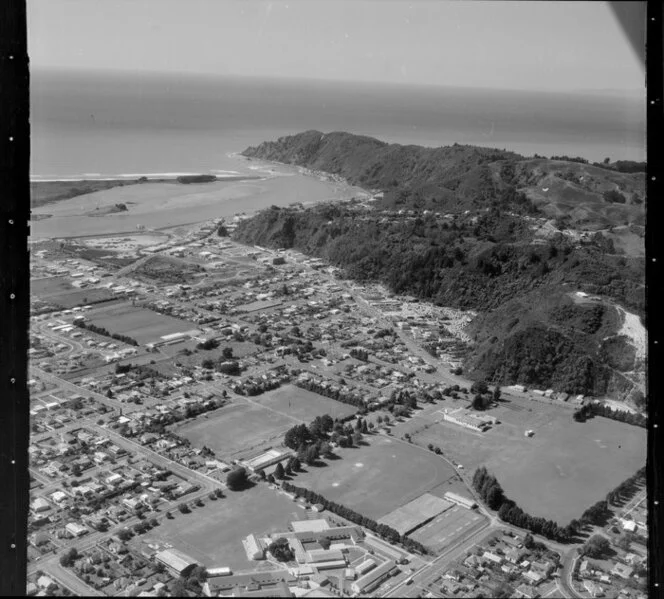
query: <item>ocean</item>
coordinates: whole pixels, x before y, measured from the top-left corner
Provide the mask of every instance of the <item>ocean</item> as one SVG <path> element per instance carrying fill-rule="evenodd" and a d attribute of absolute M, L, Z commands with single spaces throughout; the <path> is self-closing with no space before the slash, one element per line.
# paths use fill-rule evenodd
<path fill-rule="evenodd" d="M 572 155 L 594 160 L 645 160 L 645 96 L 608 92 L 598 96 L 586 93 L 541 93 L 476 89 L 203 76 L 168 76 L 152 74 L 36 71 L 31 74 L 31 174 L 34 180 L 60 178 L 95 178 L 164 173 L 206 173 L 223 174 L 248 172 L 247 163 L 232 156 L 251 145 L 309 129 L 351 132 L 373 136 L 388 142 L 434 146 L 462 143 L 509 149 L 525 155 Z"/>

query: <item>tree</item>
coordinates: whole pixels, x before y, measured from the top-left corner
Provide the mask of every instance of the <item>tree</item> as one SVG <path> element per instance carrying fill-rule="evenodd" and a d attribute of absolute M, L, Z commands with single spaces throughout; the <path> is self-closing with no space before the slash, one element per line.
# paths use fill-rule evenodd
<path fill-rule="evenodd" d="M 294 472 L 296 472 L 300 471 L 302 467 L 299 458 L 296 456 L 292 458 L 292 462 L 291 467 Z"/>
<path fill-rule="evenodd" d="M 315 464 L 319 457 L 319 453 L 318 449 L 315 445 L 311 445 L 313 446 L 308 447 L 305 454 L 305 460 L 308 465 L 312 465 Z"/>
<path fill-rule="evenodd" d="M 226 483 L 229 489 L 235 491 L 243 489 L 247 486 L 248 480 L 246 469 L 242 467 L 239 467 L 229 472 L 226 478 Z"/>
<path fill-rule="evenodd" d="M 326 442 L 322 442 L 319 446 L 319 454 L 327 458 L 331 457 L 333 455 L 332 448 L 330 444 Z"/>
<path fill-rule="evenodd" d="M 171 586 L 171 596 L 176 597 L 184 597 L 188 596 L 187 591 L 186 585 L 186 581 L 181 578 L 177 578 Z"/>
<path fill-rule="evenodd" d="M 206 568 L 202 566 L 195 566 L 189 575 L 188 579 L 193 579 L 199 582 L 199 583 L 203 583 L 207 578 L 208 574 Z"/>
<path fill-rule="evenodd" d="M 78 552 L 77 552 L 76 548 L 72 548 L 60 557 L 60 564 L 64 567 L 71 567 L 74 563 L 78 556 Z"/>
<path fill-rule="evenodd" d="M 233 358 L 233 349 L 230 347 L 225 347 L 222 351 L 222 355 L 225 359 L 229 359 Z"/>
<path fill-rule="evenodd" d="M 333 429 L 334 423 L 333 419 L 332 418 L 329 414 L 324 414 L 321 418 L 321 423 L 325 432 L 329 432 Z"/>
<path fill-rule="evenodd" d="M 480 411 L 484 409 L 484 401 L 482 395 L 478 393 L 474 397 L 472 401 L 471 406 L 474 410 L 476 410 Z"/>
<path fill-rule="evenodd" d="M 275 559 L 282 562 L 286 562 L 294 559 L 293 553 L 288 543 L 287 539 L 282 537 L 277 539 L 268 546 L 268 551 L 272 554 Z"/>
<path fill-rule="evenodd" d="M 487 383 L 484 379 L 473 383 L 470 389 L 471 393 L 483 394 L 488 392 L 489 388 Z"/>
<path fill-rule="evenodd" d="M 595 535 L 589 539 L 583 547 L 584 554 L 596 559 L 600 559 L 609 555 L 611 551 L 611 546 L 609 541 L 607 538 L 600 535 Z"/>
<path fill-rule="evenodd" d="M 268 475 L 267 476 L 267 481 L 272 484 L 274 484 L 276 481 L 274 476 L 272 475 L 274 474 L 270 474 Z"/>
<path fill-rule="evenodd" d="M 291 449 L 298 449 L 299 451 L 300 446 L 304 445 L 311 440 L 311 433 L 308 427 L 304 423 L 293 427 L 286 432 L 284 439 L 284 444 Z"/>
<path fill-rule="evenodd" d="M 274 472 L 275 478 L 280 479 L 278 480 L 283 480 L 285 476 L 285 473 L 283 465 L 279 462 L 276 467 Z"/>
<path fill-rule="evenodd" d="M 497 385 L 494 390 L 493 395 L 493 399 L 496 403 L 497 402 L 500 400 L 501 394 L 501 390 L 499 386 Z"/>
<path fill-rule="evenodd" d="M 132 536 L 131 532 L 127 529 L 122 529 L 124 530 L 120 530 L 117 534 L 118 539 L 119 539 L 124 542 L 128 541 Z"/>

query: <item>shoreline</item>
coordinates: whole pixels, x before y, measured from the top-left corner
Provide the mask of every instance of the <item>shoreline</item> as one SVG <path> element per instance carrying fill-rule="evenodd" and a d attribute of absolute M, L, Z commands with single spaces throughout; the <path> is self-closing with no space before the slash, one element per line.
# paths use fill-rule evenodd
<path fill-rule="evenodd" d="M 30 184 L 51 183 L 76 183 L 115 182 L 128 184 L 146 182 L 178 182 L 178 178 L 182 177 L 213 176 L 218 181 L 254 179 L 263 178 L 256 175 L 236 173 L 238 174 L 191 173 L 155 173 L 151 174 L 120 175 L 109 177 L 60 178 L 51 178 L 47 179 L 31 178 Z"/>

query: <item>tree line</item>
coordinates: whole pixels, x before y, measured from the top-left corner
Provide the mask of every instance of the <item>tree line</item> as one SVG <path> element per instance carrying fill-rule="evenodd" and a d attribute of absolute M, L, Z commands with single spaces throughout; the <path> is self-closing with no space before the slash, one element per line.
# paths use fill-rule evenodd
<path fill-rule="evenodd" d="M 607 503 L 615 504 L 620 501 L 632 496 L 637 489 L 637 485 L 645 480 L 646 472 L 645 465 L 633 475 L 621 483 L 614 489 L 607 494 L 606 499 Z"/>
<path fill-rule="evenodd" d="M 296 380 L 294 384 L 298 387 L 308 390 L 337 401 L 360 408 L 365 408 L 365 404 L 364 400 L 359 394 L 342 390 L 338 388 L 333 390 L 328 387 L 324 387 L 322 382 L 312 379 L 305 380 Z"/>
<path fill-rule="evenodd" d="M 408 551 L 415 552 L 426 555 L 429 551 L 422 544 L 409 538 L 405 535 L 401 535 L 394 529 L 384 524 L 381 524 L 358 513 L 345 506 L 330 501 L 319 494 L 309 489 L 298 487 L 287 482 L 283 482 L 281 486 L 286 491 L 294 494 L 298 497 L 302 497 L 312 504 L 321 504 L 325 509 L 345 519 L 374 532 L 387 541 L 392 544 L 401 543 Z"/>
<path fill-rule="evenodd" d="M 647 418 L 644 414 L 632 413 L 627 411 L 614 409 L 606 405 L 592 402 L 594 403 L 588 403 L 573 412 L 573 419 L 578 422 L 584 422 L 590 417 L 597 415 L 644 428 L 647 426 Z"/>
<path fill-rule="evenodd" d="M 115 339 L 130 345 L 137 346 L 139 345 L 137 341 L 129 336 L 116 333 L 110 333 L 106 328 L 82 321 L 74 322 L 75 326 L 85 329 L 97 334 Z"/>

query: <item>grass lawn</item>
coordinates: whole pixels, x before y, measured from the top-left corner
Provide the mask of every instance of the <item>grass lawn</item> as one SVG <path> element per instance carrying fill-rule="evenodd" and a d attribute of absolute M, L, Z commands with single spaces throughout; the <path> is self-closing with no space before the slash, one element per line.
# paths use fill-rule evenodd
<path fill-rule="evenodd" d="M 198 326 L 189 322 L 157 313 L 150 310 L 134 306 L 129 303 L 125 303 L 108 307 L 90 310 L 87 316 L 88 322 L 106 329 L 111 333 L 122 334 L 134 338 L 139 344 L 143 344 L 157 341 L 164 335 L 195 330 Z"/>
<path fill-rule="evenodd" d="M 32 279 L 30 283 L 31 293 L 36 296 L 40 296 L 47 297 L 65 292 L 71 291 L 74 289 L 69 278 L 67 277 L 44 277 L 46 278 Z"/>
<path fill-rule="evenodd" d="M 287 385 L 253 398 L 262 405 L 269 407 L 276 411 L 285 413 L 305 422 L 310 422 L 317 416 L 328 414 L 333 418 L 342 417 L 354 414 L 357 410 L 352 406 L 322 396 L 316 393 L 291 385 Z"/>
<path fill-rule="evenodd" d="M 413 440 L 419 444 L 431 443 L 441 447 L 445 455 L 464 465 L 467 472 L 472 473 L 477 466 L 484 465 L 496 476 L 506 494 L 530 514 L 552 519 L 563 525 L 580 516 L 584 511 L 644 465 L 646 458 L 646 430 L 641 428 L 599 417 L 594 418 L 584 423 L 573 422 L 571 410 L 556 406 L 533 402 L 515 400 L 488 412 L 500 419 L 501 423 L 486 433 L 477 433 L 447 422 L 441 422 L 413 435 Z M 526 438 L 523 433 L 529 429 L 535 430 L 533 438 Z"/>
<path fill-rule="evenodd" d="M 453 484 L 448 484 L 456 474 L 453 468 L 439 457 L 415 447 L 381 435 L 368 435 L 369 446 L 336 450 L 341 459 L 326 461 L 324 466 L 307 467 L 307 472 L 298 474 L 292 482 L 298 486 L 311 488 L 328 499 L 337 502 L 373 519 L 377 520 L 395 509 L 428 491 L 441 496 L 446 491 L 453 490 L 461 492 L 460 488 Z"/>
<path fill-rule="evenodd" d="M 79 289 L 72 286 L 71 281 L 66 277 L 46 277 L 48 278 L 35 279 L 31 280 L 31 294 L 45 301 L 50 302 L 64 309 L 68 309 L 90 303 L 109 300 L 114 297 L 113 293 L 106 289 L 99 289 L 95 288 L 87 289 Z"/>
<path fill-rule="evenodd" d="M 283 495 L 271 490 L 264 484 L 259 484 L 251 488 L 240 492 L 227 491 L 225 498 L 214 500 L 204 499 L 205 506 L 196 508 L 190 514 L 181 514 L 178 510 L 171 511 L 175 516 L 173 520 L 163 520 L 159 526 L 140 538 L 147 542 L 169 543 L 179 550 L 198 560 L 207 567 L 230 567 L 233 571 L 254 570 L 261 565 L 266 566 L 265 562 L 248 560 L 241 541 L 250 533 L 261 534 L 287 530 L 291 521 L 304 519 L 305 511 Z"/>
<path fill-rule="evenodd" d="M 174 430 L 180 435 L 188 439 L 196 448 L 206 446 L 213 450 L 220 458 L 230 456 L 249 449 L 270 443 L 274 446 L 281 445 L 285 431 L 298 422 L 255 405 L 239 401 L 209 414 L 208 418 L 201 416 L 190 422 L 180 426 L 176 426 Z"/>

